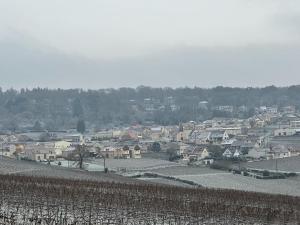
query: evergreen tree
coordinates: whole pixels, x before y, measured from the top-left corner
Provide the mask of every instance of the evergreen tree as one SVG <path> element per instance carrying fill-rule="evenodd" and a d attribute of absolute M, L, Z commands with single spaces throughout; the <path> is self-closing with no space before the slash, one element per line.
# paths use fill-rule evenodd
<path fill-rule="evenodd" d="M 73 103 L 73 116 L 75 117 L 79 117 L 83 116 L 83 108 L 81 102 L 78 98 L 76 98 Z"/>
<path fill-rule="evenodd" d="M 82 134 L 84 133 L 86 129 L 84 120 L 80 119 L 79 121 L 78 119 L 77 126 L 77 131 Z"/>
<path fill-rule="evenodd" d="M 38 121 L 36 121 L 33 127 L 33 130 L 36 131 L 42 131 L 43 129 L 41 123 Z"/>

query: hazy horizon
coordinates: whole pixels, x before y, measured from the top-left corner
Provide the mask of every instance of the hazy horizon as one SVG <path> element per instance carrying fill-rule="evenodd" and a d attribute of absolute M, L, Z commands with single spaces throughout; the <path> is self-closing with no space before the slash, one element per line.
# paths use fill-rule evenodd
<path fill-rule="evenodd" d="M 179 0 L 148 1 L 142 0 L 131 0 L 127 1 L 109 0 L 83 2 L 76 0 L 43 2 L 35 0 L 22 1 L 14 0 L 0 0 L 0 86 L 5 89 L 13 87 L 17 89 L 38 87 L 57 88 L 75 88 L 92 89 L 146 86 L 157 87 L 195 87 L 210 88 L 215 86 L 244 87 L 287 86 L 300 84 L 300 66 L 298 62 L 300 57 L 300 33 L 298 28 L 300 24 L 300 1 L 266 0 L 268 1 L 229 0 L 225 2 L 202 0 L 192 0 L 187 3 Z"/>

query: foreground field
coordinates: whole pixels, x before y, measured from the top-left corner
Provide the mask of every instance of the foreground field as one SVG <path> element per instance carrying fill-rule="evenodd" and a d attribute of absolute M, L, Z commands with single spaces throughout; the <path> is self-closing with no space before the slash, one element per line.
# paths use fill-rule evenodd
<path fill-rule="evenodd" d="M 100 181 L 120 182 L 129 183 L 136 183 L 140 181 L 131 179 L 114 174 L 107 174 L 99 172 L 93 172 L 83 171 L 75 169 L 70 169 L 62 167 L 45 165 L 40 163 L 17 160 L 5 158 L 0 158 L 0 174 L 6 175 L 9 174 L 14 174 L 32 176 L 41 177 L 58 178 L 75 179 L 79 180 Z"/>
<path fill-rule="evenodd" d="M 254 178 L 237 175 L 224 171 L 205 168 L 182 166 L 179 164 L 171 163 L 167 163 L 163 160 L 148 159 L 142 160 L 114 160 L 108 161 L 110 168 L 116 168 L 119 166 L 129 171 L 129 173 L 134 173 L 138 170 L 144 172 L 151 172 L 180 179 L 182 180 L 191 181 L 201 186 L 209 188 L 231 189 L 248 191 L 300 196 L 300 176 L 283 180 L 259 180 Z M 60 178 L 86 180 L 93 181 L 103 181 L 129 183 L 143 183 L 147 182 L 171 185 L 187 187 L 191 187 L 193 185 L 188 185 L 178 181 L 159 178 L 133 179 L 122 176 L 112 173 L 106 174 L 102 172 L 94 172 L 82 171 L 75 169 L 70 169 L 62 167 L 45 165 L 39 163 L 0 158 L 0 174 L 15 174 L 39 177 Z"/>
<path fill-rule="evenodd" d="M 300 173 L 300 156 L 295 156 L 293 157 L 283 158 L 275 160 L 267 160 L 255 162 L 250 162 L 242 165 L 245 167 L 250 168 L 261 169 L 272 170 L 276 170 L 276 163 L 278 171 L 282 171 L 291 172 Z"/>
<path fill-rule="evenodd" d="M 106 159 L 106 167 L 108 167 L 110 171 L 111 170 L 118 171 L 122 170 L 131 171 L 148 171 L 153 169 L 166 168 L 170 168 L 175 167 L 179 165 L 182 166 L 181 164 L 165 160 L 149 158 L 142 158 L 140 159 Z M 103 159 L 97 159 L 93 161 L 93 164 L 101 165 L 102 168 L 104 163 Z"/>
<path fill-rule="evenodd" d="M 300 196 L 300 178 L 299 176 L 282 180 L 283 179 L 279 179 L 267 180 L 257 179 L 240 175 L 236 175 L 226 171 L 195 167 L 173 167 L 171 168 L 164 168 L 152 170 L 153 173 L 160 174 L 165 176 L 169 176 L 183 180 L 191 181 L 201 186 L 209 188 L 230 189 L 247 191 L 268 193 L 277 194 L 289 195 L 296 196 Z M 156 182 L 153 178 L 151 182 Z M 160 183 L 160 180 L 155 180 L 159 183 Z"/>
<path fill-rule="evenodd" d="M 295 197 L 254 193 L 248 192 L 195 188 L 186 188 L 140 184 L 125 184 L 106 182 L 82 181 L 52 178 L 30 177 L 11 175 L 0 175 L 0 223 L 5 225 L 12 224 L 20 225 L 39 224 L 43 225 L 50 224 L 121 224 L 157 225 L 226 224 L 297 224 L 300 219 L 300 197 Z"/>

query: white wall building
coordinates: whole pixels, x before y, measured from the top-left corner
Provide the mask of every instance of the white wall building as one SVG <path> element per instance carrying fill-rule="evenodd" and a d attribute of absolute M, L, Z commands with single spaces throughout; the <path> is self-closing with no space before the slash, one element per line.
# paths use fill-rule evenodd
<path fill-rule="evenodd" d="M 296 129 L 288 128 L 284 128 L 282 129 L 278 129 L 274 130 L 274 136 L 292 136 L 296 134 Z"/>

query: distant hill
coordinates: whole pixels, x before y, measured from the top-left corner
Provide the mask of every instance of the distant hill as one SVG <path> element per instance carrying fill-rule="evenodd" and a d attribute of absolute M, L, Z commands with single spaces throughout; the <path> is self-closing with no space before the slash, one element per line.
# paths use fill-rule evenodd
<path fill-rule="evenodd" d="M 262 106 L 271 106 L 275 105 L 279 107 L 293 105 L 299 110 L 300 104 L 300 86 L 282 87 L 271 86 L 263 88 L 232 88 L 219 86 L 211 89 L 196 88 L 154 88 L 142 86 L 135 89 L 130 88 L 90 90 L 72 89 L 65 90 L 59 89 L 46 89 L 36 88 L 32 90 L 22 89 L 18 91 L 11 89 L 4 91 L 0 91 L 0 111 L 1 115 L 0 122 L 2 129 L 11 130 L 15 131 L 24 128 L 32 129 L 37 122 L 40 121 L 39 128 L 51 130 L 60 129 L 76 128 L 78 119 L 84 119 L 88 127 L 101 128 L 109 126 L 152 123 L 164 125 L 169 125 L 192 120 L 196 121 L 200 121 L 217 117 L 232 117 L 247 118 L 253 115 L 255 107 Z M 232 111 L 215 110 L 217 106 L 231 106 Z"/>

